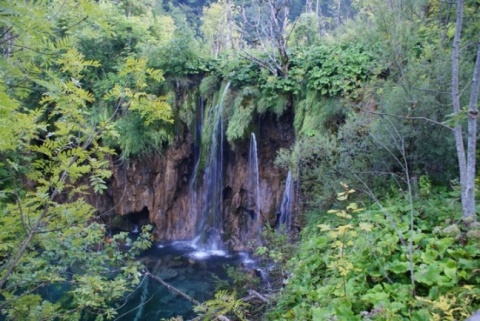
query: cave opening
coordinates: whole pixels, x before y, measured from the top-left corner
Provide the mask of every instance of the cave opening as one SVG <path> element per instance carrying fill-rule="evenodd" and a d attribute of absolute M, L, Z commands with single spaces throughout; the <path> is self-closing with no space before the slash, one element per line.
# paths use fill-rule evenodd
<path fill-rule="evenodd" d="M 132 212 L 125 215 L 125 225 L 126 230 L 127 230 L 134 233 L 139 233 L 141 229 L 141 227 L 145 225 L 150 224 L 149 214 L 149 210 L 147 206 L 144 206 L 142 210 L 137 212 Z"/>

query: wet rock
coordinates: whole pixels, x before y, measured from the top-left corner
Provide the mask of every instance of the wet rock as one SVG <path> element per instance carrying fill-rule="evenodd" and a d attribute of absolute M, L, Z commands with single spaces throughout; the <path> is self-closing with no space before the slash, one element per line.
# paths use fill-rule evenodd
<path fill-rule="evenodd" d="M 102 195 L 92 194 L 87 197 L 87 201 L 98 209 L 99 214 L 112 213 L 127 218 L 130 222 L 125 222 L 125 230 L 130 230 L 136 214 L 141 215 L 148 213 L 146 219 L 156 227 L 154 233 L 157 240 L 161 241 L 186 240 L 195 238 L 201 210 L 191 211 L 192 205 L 189 184 L 189 179 L 195 167 L 192 146 L 192 135 L 185 134 L 161 154 L 123 162 L 113 157 L 109 160 L 113 175 L 108 184 L 108 191 Z M 285 170 L 275 167 L 274 162 L 279 148 L 287 148 L 294 142 L 294 134 L 288 114 L 280 119 L 273 115 L 265 115 L 259 121 L 257 136 L 260 194 L 260 213 L 254 215 L 264 223 L 271 223 L 273 214 L 280 204 L 287 174 Z M 229 247 L 235 250 L 246 249 L 249 236 L 245 236 L 249 216 L 245 215 L 246 199 L 248 156 L 249 141 L 247 140 L 225 149 L 223 207 L 223 233 L 225 240 L 229 240 Z M 143 216 L 137 223 L 145 224 Z"/>

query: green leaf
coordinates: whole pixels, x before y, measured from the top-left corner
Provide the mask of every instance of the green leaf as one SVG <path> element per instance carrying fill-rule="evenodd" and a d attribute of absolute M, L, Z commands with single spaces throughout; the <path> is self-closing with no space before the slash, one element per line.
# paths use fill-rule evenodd
<path fill-rule="evenodd" d="M 409 262 L 405 262 L 395 261 L 386 266 L 386 270 L 388 270 L 393 272 L 396 274 L 402 274 L 410 270 L 410 266 Z"/>
<path fill-rule="evenodd" d="M 384 291 L 381 285 L 376 285 L 375 287 L 368 291 L 367 292 L 367 293 L 362 296 L 362 300 L 366 301 L 375 305 L 382 303 L 389 302 L 389 294 Z"/>

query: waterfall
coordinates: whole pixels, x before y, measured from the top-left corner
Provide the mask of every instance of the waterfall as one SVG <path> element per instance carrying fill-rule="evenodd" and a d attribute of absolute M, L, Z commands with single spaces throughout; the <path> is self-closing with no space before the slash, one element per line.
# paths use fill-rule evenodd
<path fill-rule="evenodd" d="M 209 152 L 203 177 L 201 208 L 201 219 L 197 233 L 198 245 L 201 250 L 208 251 L 222 251 L 223 247 L 223 242 L 222 238 L 223 230 L 222 208 L 223 198 L 223 160 L 224 132 L 222 114 L 222 110 L 223 100 L 228 90 L 230 83 L 227 83 L 219 102 L 215 109 L 214 127 L 212 132 Z"/>
<path fill-rule="evenodd" d="M 285 189 L 283 194 L 279 212 L 278 222 L 277 226 L 277 230 L 283 229 L 284 231 L 289 232 L 291 228 L 292 223 L 293 201 L 293 196 L 294 192 L 292 176 L 289 170 L 287 178 L 285 185 Z"/>
<path fill-rule="evenodd" d="M 247 242 L 255 242 L 260 240 L 262 226 L 263 224 L 260 206 L 260 196 L 259 173 L 257 144 L 255 134 L 251 132 L 250 146 L 249 151 L 247 173 L 247 190 L 246 209 L 245 213 L 246 215 L 243 226 L 245 238 Z"/>
<path fill-rule="evenodd" d="M 256 138 L 254 133 L 251 133 L 251 138 L 250 143 L 248 163 L 247 176 L 247 191 L 248 195 L 247 204 L 249 210 L 253 211 L 251 216 L 254 220 L 258 220 L 262 217 L 260 215 L 259 182 L 259 175 L 258 164 L 257 147 Z"/>

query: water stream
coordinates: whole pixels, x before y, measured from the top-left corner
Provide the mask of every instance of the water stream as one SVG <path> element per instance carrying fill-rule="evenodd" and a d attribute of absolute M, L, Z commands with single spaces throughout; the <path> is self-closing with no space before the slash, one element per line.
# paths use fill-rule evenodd
<path fill-rule="evenodd" d="M 245 216 L 243 231 L 244 241 L 251 244 L 245 244 L 249 247 L 254 247 L 260 245 L 261 241 L 261 233 L 263 222 L 260 205 L 260 189 L 259 172 L 258 155 L 256 138 L 254 133 L 251 133 L 249 152 L 247 172 L 246 192 L 247 198 L 246 203 Z"/>
<path fill-rule="evenodd" d="M 202 194 L 200 207 L 201 213 L 200 224 L 198 224 L 197 237 L 195 241 L 199 251 L 199 255 L 204 255 L 204 251 L 210 254 L 224 254 L 225 250 L 223 242 L 223 221 L 222 217 L 223 213 L 222 209 L 223 197 L 223 176 L 224 172 L 223 168 L 224 156 L 224 133 L 222 113 L 224 98 L 228 91 L 230 83 L 227 83 L 221 96 L 218 104 L 213 111 L 215 116 L 214 121 L 214 126 L 211 137 L 208 157 L 203 176 Z"/>
<path fill-rule="evenodd" d="M 294 189 L 292 177 L 291 172 L 289 171 L 286 179 L 285 188 L 280 206 L 280 212 L 277 225 L 277 230 L 282 230 L 282 229 L 286 232 L 290 232 L 292 224 L 293 201 L 294 193 Z"/>
<path fill-rule="evenodd" d="M 248 209 L 252 211 L 251 215 L 253 219 L 257 221 L 261 219 L 260 210 L 260 202 L 259 195 L 260 197 L 259 184 L 259 172 L 258 167 L 257 144 L 255 134 L 251 133 L 247 173 L 247 188 L 248 200 L 247 198 Z"/>

